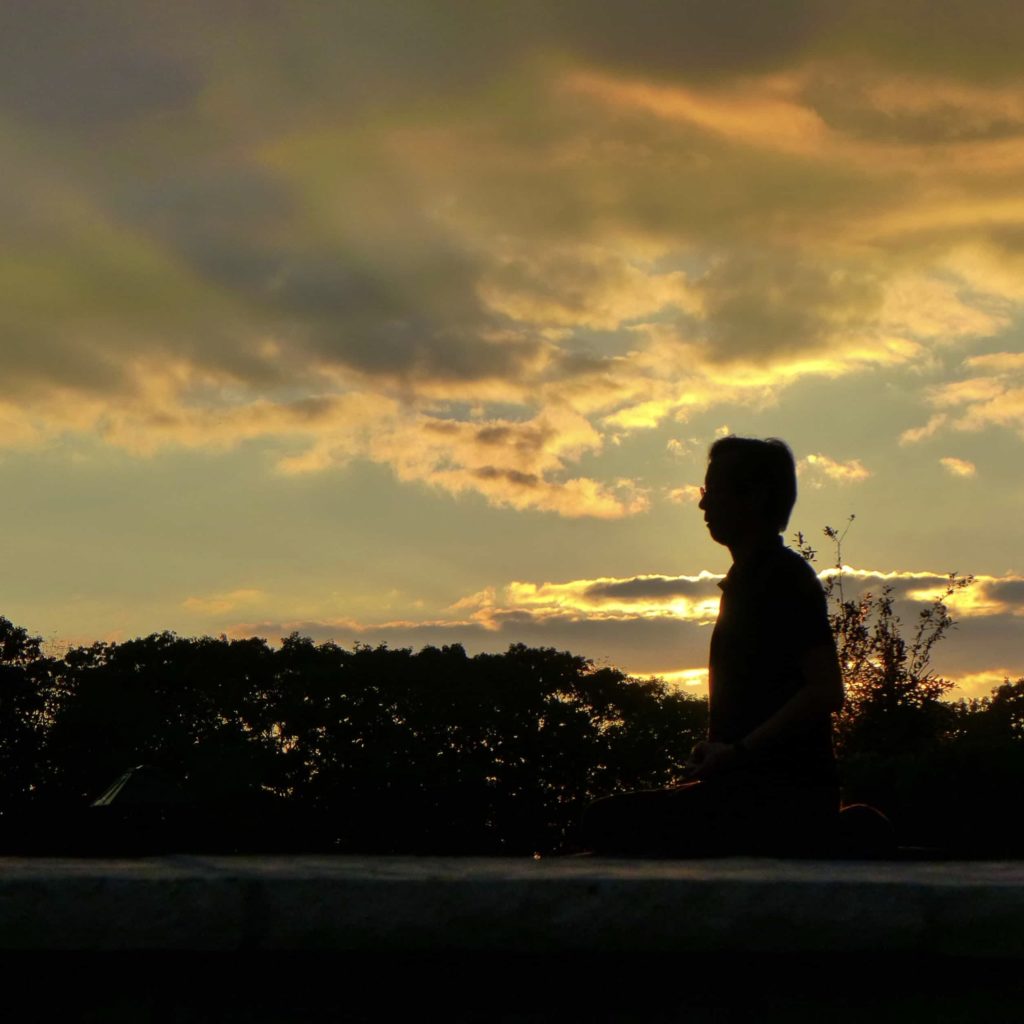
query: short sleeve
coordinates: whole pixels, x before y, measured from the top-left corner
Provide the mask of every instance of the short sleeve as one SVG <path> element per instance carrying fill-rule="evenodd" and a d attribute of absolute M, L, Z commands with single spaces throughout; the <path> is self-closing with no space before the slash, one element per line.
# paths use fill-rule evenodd
<path fill-rule="evenodd" d="M 804 563 L 795 583 L 793 597 L 794 605 L 792 610 L 794 643 L 797 649 L 801 652 L 817 647 L 834 643 L 824 591 L 816 575 L 808 564 Z"/>

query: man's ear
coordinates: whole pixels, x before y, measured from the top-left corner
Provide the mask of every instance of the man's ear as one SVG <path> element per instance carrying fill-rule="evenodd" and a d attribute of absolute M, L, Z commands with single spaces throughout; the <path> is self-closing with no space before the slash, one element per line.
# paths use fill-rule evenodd
<path fill-rule="evenodd" d="M 740 493 L 744 509 L 749 513 L 750 517 L 762 521 L 767 521 L 770 517 L 770 498 L 767 492 L 762 489 L 754 487 L 742 488 Z"/>

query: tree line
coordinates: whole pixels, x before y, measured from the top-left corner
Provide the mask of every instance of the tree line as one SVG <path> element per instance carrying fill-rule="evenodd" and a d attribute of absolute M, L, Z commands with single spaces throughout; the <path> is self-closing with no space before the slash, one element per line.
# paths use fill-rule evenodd
<path fill-rule="evenodd" d="M 21 827 L 38 830 L 98 798 L 129 767 L 147 765 L 149 781 L 136 780 L 121 801 L 161 804 L 178 808 L 178 822 L 205 808 L 271 827 L 316 828 L 317 843 L 352 849 L 496 853 L 556 849 L 587 801 L 617 789 L 670 784 L 706 725 L 706 704 L 656 681 L 640 681 L 567 652 L 513 645 L 504 653 L 469 656 L 459 644 L 413 650 L 358 646 L 351 650 L 292 634 L 275 649 L 262 639 L 188 638 L 165 632 L 130 641 L 73 648 L 59 658 L 44 655 L 39 638 L 0 618 L 0 808 Z M 92 828 L 93 818 L 74 815 L 75 828 Z M 273 837 L 249 836 L 263 845 Z"/>
<path fill-rule="evenodd" d="M 707 702 L 658 680 L 641 680 L 567 652 L 514 644 L 504 653 L 469 656 L 459 644 L 414 650 L 356 645 L 352 650 L 293 634 L 275 648 L 262 639 L 190 638 L 164 632 L 133 640 L 76 647 L 59 657 L 44 653 L 40 638 L 0 617 L 0 845 L 10 849 L 103 849 L 148 832 L 150 844 L 197 842 L 227 848 L 309 846 L 319 849 L 520 854 L 564 848 L 586 803 L 614 791 L 670 785 L 679 779 L 690 748 L 707 730 Z M 890 589 L 847 599 L 839 575 L 827 582 L 832 622 L 846 678 L 848 701 L 835 726 L 846 802 L 870 802 L 893 819 L 900 842 L 980 855 L 1016 852 L 1014 808 L 1024 785 L 1024 679 L 1006 682 L 984 699 L 949 701 L 949 684 L 930 671 L 930 652 L 953 624 L 941 597 L 910 628 L 899 620 Z M 966 581 L 952 576 L 946 597 Z"/>

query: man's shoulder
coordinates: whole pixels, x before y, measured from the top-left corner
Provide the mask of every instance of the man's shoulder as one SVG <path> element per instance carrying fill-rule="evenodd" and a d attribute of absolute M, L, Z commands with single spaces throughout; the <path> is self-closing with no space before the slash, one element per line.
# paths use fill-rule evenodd
<path fill-rule="evenodd" d="M 821 592 L 821 584 L 815 570 L 805 558 L 790 548 L 780 544 L 773 552 L 765 567 L 767 575 L 773 585 L 784 585 L 803 590 Z"/>

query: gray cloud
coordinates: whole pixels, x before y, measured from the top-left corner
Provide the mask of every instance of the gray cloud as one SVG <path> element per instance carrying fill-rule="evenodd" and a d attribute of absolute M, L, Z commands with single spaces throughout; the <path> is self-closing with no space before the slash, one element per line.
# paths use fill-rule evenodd
<path fill-rule="evenodd" d="M 775 251 L 735 253 L 721 260 L 699 284 L 708 311 L 708 345 L 713 358 L 723 360 L 747 357 L 766 357 L 824 347 L 837 331 L 852 325 L 867 325 L 882 301 L 879 283 L 871 274 L 806 262 L 802 255 Z"/>
<path fill-rule="evenodd" d="M 537 343 L 519 338 L 491 344 L 481 336 L 499 324 L 476 299 L 473 283 L 479 267 L 404 201 L 385 214 L 391 228 L 404 239 L 374 239 L 371 228 L 360 224 L 366 209 L 353 209 L 352 240 L 343 246 L 308 241 L 311 224 L 296 195 L 281 177 L 245 163 L 209 166 L 184 177 L 158 175 L 145 184 L 115 190 L 106 198 L 114 215 L 158 239 L 202 279 L 242 302 L 245 309 L 303 353 L 371 374 L 462 380 L 515 376 L 521 363 L 537 355 Z M 375 197 L 380 208 L 389 205 L 387 193 Z M 203 347 L 208 357 L 233 356 Z"/>
<path fill-rule="evenodd" d="M 865 74 L 859 77 L 848 74 L 818 74 L 812 78 L 802 92 L 802 98 L 813 107 L 830 127 L 857 138 L 892 144 L 930 145 L 1010 139 L 1020 136 L 1024 127 L 1020 116 L 996 105 L 987 110 L 966 108 L 962 99 L 958 104 L 956 97 L 935 97 L 930 104 L 916 104 L 903 108 L 882 105 L 870 94 L 871 78 Z"/>
<path fill-rule="evenodd" d="M 908 610 L 915 617 L 921 603 L 908 600 L 908 595 L 913 592 L 933 589 L 945 586 L 948 581 L 948 576 L 936 574 L 916 575 L 912 577 L 903 577 L 895 576 L 887 579 L 881 576 L 858 577 L 851 574 L 844 574 L 842 581 L 843 592 L 847 600 L 856 599 L 867 593 L 878 597 L 885 589 L 889 590 L 894 600 L 900 603 L 900 607 L 905 614 Z"/>
<path fill-rule="evenodd" d="M 998 601 L 1024 608 L 1024 580 L 1016 579 L 1017 580 L 993 581 L 984 581 L 978 584 L 985 595 Z"/>
<path fill-rule="evenodd" d="M 935 670 L 940 674 L 959 675 L 990 668 L 1006 669 L 1014 679 L 1024 674 L 1024 658 L 1021 651 L 1020 636 L 1020 619 L 1009 614 L 966 619 L 947 636 L 936 650 L 933 660 Z"/>
<path fill-rule="evenodd" d="M 666 4 L 658 0 L 616 1 L 596 6 L 579 2 L 553 5 L 555 26 L 568 46 L 595 61 L 627 71 L 668 77 L 718 78 L 744 71 L 767 71 L 798 55 L 809 46 L 816 35 L 835 21 L 832 4 L 809 4 L 800 0 L 783 0 L 770 4 L 753 4 L 739 0 L 712 3 L 690 0 Z"/>
<path fill-rule="evenodd" d="M 719 592 L 716 580 L 708 579 L 691 580 L 684 577 L 651 576 L 594 584 L 586 588 L 584 595 L 589 598 L 615 598 L 629 600 L 657 599 L 668 600 L 674 597 L 697 597 L 718 596 Z"/>
<path fill-rule="evenodd" d="M 539 475 L 514 470 L 502 469 L 490 466 L 485 466 L 473 471 L 474 476 L 482 480 L 502 480 L 518 487 L 533 488 L 538 486 L 541 481 Z"/>
<path fill-rule="evenodd" d="M 50 127 L 88 131 L 108 124 L 165 114 L 190 106 L 204 84 L 199 67 L 174 51 L 160 29 L 168 27 L 166 12 L 151 4 L 80 4 L 70 0 L 38 0 L 29 4 L 5 4 L 0 19 L 0 93 L 3 110 Z"/>

